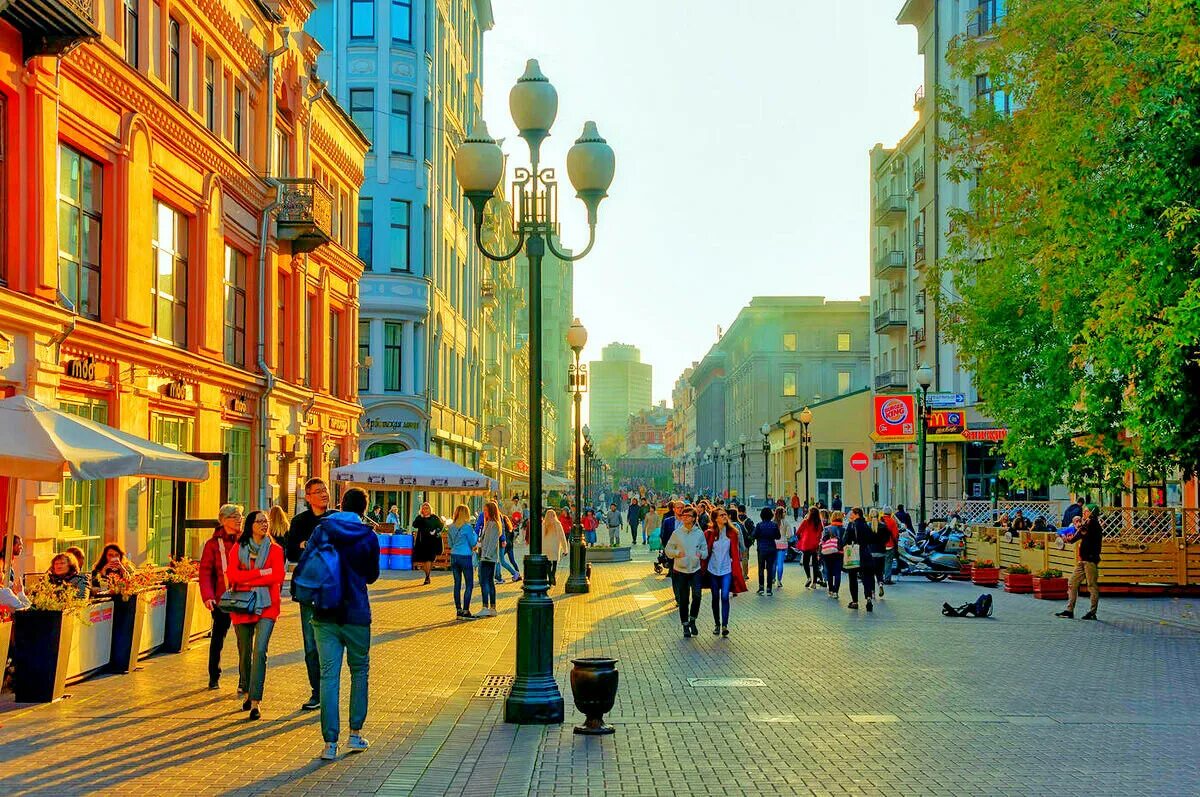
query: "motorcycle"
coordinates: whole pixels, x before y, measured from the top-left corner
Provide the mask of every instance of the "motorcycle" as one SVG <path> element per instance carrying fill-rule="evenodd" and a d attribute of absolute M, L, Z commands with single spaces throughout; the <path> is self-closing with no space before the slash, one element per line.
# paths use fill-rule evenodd
<path fill-rule="evenodd" d="M 911 530 L 905 529 L 900 533 L 897 548 L 901 575 L 921 575 L 934 582 L 942 581 L 952 574 L 960 572 L 961 564 L 958 556 L 947 549 L 954 543 L 952 533 L 943 535 L 939 533 L 931 534 L 924 543 L 919 543 Z"/>

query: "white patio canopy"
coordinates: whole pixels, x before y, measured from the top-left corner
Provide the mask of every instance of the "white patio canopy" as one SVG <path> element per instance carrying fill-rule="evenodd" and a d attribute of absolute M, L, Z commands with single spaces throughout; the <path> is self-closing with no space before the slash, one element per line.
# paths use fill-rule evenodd
<path fill-rule="evenodd" d="M 407 450 L 332 469 L 332 478 L 336 483 L 376 490 L 397 489 L 411 491 L 444 492 L 483 494 L 494 492 L 498 486 L 495 480 L 446 459 L 418 450 Z"/>

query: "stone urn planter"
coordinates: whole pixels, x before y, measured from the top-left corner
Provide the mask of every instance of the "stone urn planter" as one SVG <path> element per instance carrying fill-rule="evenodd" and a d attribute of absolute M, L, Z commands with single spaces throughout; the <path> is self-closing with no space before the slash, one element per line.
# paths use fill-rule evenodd
<path fill-rule="evenodd" d="M 588 562 L 600 563 L 609 562 L 626 562 L 631 561 L 631 546 L 608 547 L 604 546 L 592 546 L 587 549 L 587 558 Z"/>
<path fill-rule="evenodd" d="M 980 586 L 993 587 L 998 585 L 1000 578 L 1000 569 L 994 563 L 988 562 L 975 562 L 972 568 L 972 573 L 971 577 L 972 583 Z"/>
<path fill-rule="evenodd" d="M 1049 577 L 1032 577 L 1032 583 L 1033 593 L 1035 598 L 1046 600 L 1066 600 L 1068 590 L 1068 579 L 1060 575 Z"/>
<path fill-rule="evenodd" d="M 616 659 L 601 657 L 572 659 L 574 666 L 570 674 L 570 682 L 576 708 L 586 716 L 584 724 L 574 728 L 575 734 L 594 735 L 603 735 L 615 733 L 615 728 L 603 722 L 603 716 L 613 708 L 618 687 L 619 674 L 615 667 Z"/>

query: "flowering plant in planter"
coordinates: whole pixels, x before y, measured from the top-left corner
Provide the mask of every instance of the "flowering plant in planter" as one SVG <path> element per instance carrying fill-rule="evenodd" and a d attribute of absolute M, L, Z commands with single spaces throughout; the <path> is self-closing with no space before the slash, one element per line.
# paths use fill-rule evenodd
<path fill-rule="evenodd" d="M 1018 564 L 1007 568 L 1007 573 L 1011 575 L 1026 575 L 1031 573 L 1030 569 L 1024 565 Z"/>
<path fill-rule="evenodd" d="M 86 610 L 89 605 L 88 597 L 79 595 L 79 589 L 72 584 L 56 585 L 45 579 L 40 579 L 26 586 L 26 595 L 30 601 L 30 609 L 35 610 L 60 612 L 65 615 L 72 614 L 86 624 L 88 617 Z"/>
<path fill-rule="evenodd" d="M 164 575 L 165 583 L 187 583 L 198 579 L 199 575 L 198 562 L 185 556 L 177 559 L 171 558 L 169 567 Z"/>
<path fill-rule="evenodd" d="M 994 586 L 998 584 L 1000 576 L 1000 571 L 992 559 L 979 559 L 974 562 L 972 570 L 971 579 L 972 583 L 983 586 Z"/>
<path fill-rule="evenodd" d="M 1032 592 L 1033 588 L 1032 580 L 1033 578 L 1029 567 L 1021 564 L 1016 564 L 1006 569 L 1004 580 L 1004 590 L 1009 593 L 1024 594 Z"/>
<path fill-rule="evenodd" d="M 987 569 L 996 568 L 995 561 L 988 559 L 980 559 L 973 562 L 974 569 Z"/>
<path fill-rule="evenodd" d="M 132 596 L 153 589 L 162 585 L 164 579 L 158 570 L 148 568 L 125 574 L 113 573 L 104 578 L 104 591 L 112 595 L 127 599 Z"/>
<path fill-rule="evenodd" d="M 1039 599 L 1056 600 L 1066 598 L 1068 589 L 1067 579 L 1063 577 L 1061 570 L 1050 568 L 1039 571 L 1032 580 L 1034 596 Z"/>
<path fill-rule="evenodd" d="M 1041 579 L 1062 578 L 1063 574 L 1061 570 L 1051 568 L 1047 568 L 1038 572 L 1034 577 Z"/>

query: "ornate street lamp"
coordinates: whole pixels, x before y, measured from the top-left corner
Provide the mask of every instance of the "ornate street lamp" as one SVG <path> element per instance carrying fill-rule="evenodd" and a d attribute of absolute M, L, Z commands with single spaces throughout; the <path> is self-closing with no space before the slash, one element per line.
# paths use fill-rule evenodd
<path fill-rule="evenodd" d="M 748 438 L 744 433 L 739 436 L 741 479 L 739 497 L 739 503 L 746 500 L 746 449 Z"/>
<path fill-rule="evenodd" d="M 922 391 L 918 416 L 918 445 L 919 499 L 918 524 L 923 523 L 926 519 L 926 461 L 927 417 L 928 409 L 927 398 L 928 392 L 934 378 L 933 370 L 928 364 L 923 362 L 916 370 L 916 380 Z"/>
<path fill-rule="evenodd" d="M 810 506 L 810 494 L 809 490 L 810 486 L 809 471 L 809 450 L 811 443 L 811 436 L 808 430 L 814 416 L 806 405 L 800 413 L 800 419 L 802 427 L 801 441 L 803 454 L 803 465 L 805 485 L 804 486 L 805 504 L 806 508 Z"/>
<path fill-rule="evenodd" d="M 764 492 L 763 491 L 764 507 L 769 494 L 769 458 L 770 450 L 769 435 L 771 427 L 769 423 L 764 423 L 760 428 L 760 432 L 763 438 L 762 446 L 762 450 L 764 458 L 764 474 L 763 478 Z"/>
<path fill-rule="evenodd" d="M 719 471 L 722 447 L 719 442 L 714 439 L 711 448 L 713 467 L 713 472 L 711 498 L 715 501 L 718 493 L 719 475 Z"/>
<path fill-rule="evenodd" d="M 590 589 L 586 574 L 586 549 L 583 543 L 581 476 L 581 402 L 583 393 L 587 391 L 587 365 L 580 363 L 580 356 L 587 340 L 587 331 L 576 317 L 566 332 L 567 342 L 573 353 L 574 361 L 568 367 L 568 390 L 574 398 L 575 492 L 576 509 L 570 540 L 570 574 L 565 586 L 565 591 L 572 594 L 587 593 Z"/>
<path fill-rule="evenodd" d="M 734 456 L 735 448 L 733 442 L 728 442 L 724 448 L 724 457 L 726 468 L 726 473 L 725 488 L 722 493 L 727 497 L 730 497 L 732 483 L 731 476 L 731 467 Z"/>
<path fill-rule="evenodd" d="M 517 168 L 513 187 L 517 243 L 510 252 L 490 253 L 482 241 L 485 209 L 504 176 L 504 155 L 480 119 L 455 154 L 455 171 L 460 185 L 474 209 L 475 244 L 487 258 L 503 263 L 525 250 L 529 264 L 528 315 L 530 483 L 530 519 L 534 527 L 524 568 L 523 594 L 517 605 L 516 679 L 505 705 L 505 721 L 517 723 L 562 723 L 565 704 L 552 673 L 554 608 L 547 594 L 549 567 L 536 529 L 542 518 L 543 435 L 542 400 L 542 261 L 547 248 L 562 261 L 576 261 L 588 254 L 594 245 L 598 205 L 606 196 L 615 172 L 615 155 L 591 122 L 585 123 L 583 133 L 567 154 L 568 177 L 588 211 L 589 243 L 578 255 L 568 255 L 555 248 L 557 183 L 553 168 L 540 169 L 540 148 L 557 115 L 558 95 L 535 60 L 528 60 L 525 72 L 509 94 L 510 113 L 530 152 L 530 168 Z"/>

